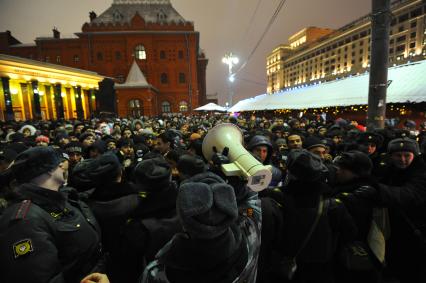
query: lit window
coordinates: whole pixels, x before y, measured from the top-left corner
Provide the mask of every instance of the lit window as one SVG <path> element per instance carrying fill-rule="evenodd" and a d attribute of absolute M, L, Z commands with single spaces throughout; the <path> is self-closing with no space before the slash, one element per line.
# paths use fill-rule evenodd
<path fill-rule="evenodd" d="M 137 99 L 132 99 L 134 100 L 130 100 L 128 104 L 128 114 L 133 117 L 138 118 L 143 115 L 143 104 L 141 100 Z"/>
<path fill-rule="evenodd" d="M 188 103 L 185 101 L 181 101 L 179 104 L 179 111 L 182 112 L 187 112 L 188 110 Z"/>
<path fill-rule="evenodd" d="M 171 111 L 171 107 L 169 102 L 168 101 L 164 101 L 163 103 L 162 101 L 162 112 L 165 113 L 170 113 Z"/>
<path fill-rule="evenodd" d="M 135 58 L 139 60 L 145 60 L 146 58 L 146 51 L 144 46 L 142 45 L 137 45 L 135 49 Z"/>

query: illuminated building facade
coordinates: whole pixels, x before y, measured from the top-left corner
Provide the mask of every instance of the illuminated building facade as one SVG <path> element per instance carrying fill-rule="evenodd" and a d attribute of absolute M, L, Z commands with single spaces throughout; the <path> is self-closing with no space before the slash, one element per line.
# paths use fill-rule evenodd
<path fill-rule="evenodd" d="M 113 0 L 112 6 L 98 16 L 94 12 L 90 12 L 90 22 L 84 23 L 81 32 L 76 33 L 73 38 L 61 38 L 59 30 L 53 29 L 53 37 L 40 37 L 35 39 L 35 44 L 22 44 L 7 31 L 0 34 L 0 52 L 16 56 L 92 71 L 115 81 L 100 85 L 100 110 L 117 112 L 120 117 L 147 115 L 155 115 L 171 112 L 188 112 L 197 107 L 206 100 L 206 69 L 208 61 L 199 45 L 200 35 L 194 28 L 194 23 L 186 20 L 176 11 L 169 0 Z M 109 103 L 113 103 L 111 107 L 103 107 Z"/>
<path fill-rule="evenodd" d="M 96 73 L 83 70 L 46 63 L 28 59 L 5 55 L 0 55 L 0 120 L 39 120 L 58 119 L 62 118 L 69 119 L 88 119 L 97 109 L 98 84 L 105 78 Z"/>
<path fill-rule="evenodd" d="M 371 15 L 367 15 L 335 31 L 316 28 L 307 28 L 290 37 L 289 43 L 278 46 L 267 58 L 267 76 L 268 80 L 267 93 L 273 93 L 285 89 L 341 78 L 366 72 L 370 66 L 371 22 Z M 421 0 L 399 0 L 392 2 L 391 7 L 393 15 L 391 25 L 389 56 L 389 66 L 399 65 L 412 61 L 422 60 L 426 58 L 426 20 L 425 16 L 426 6 L 425 2 Z"/>

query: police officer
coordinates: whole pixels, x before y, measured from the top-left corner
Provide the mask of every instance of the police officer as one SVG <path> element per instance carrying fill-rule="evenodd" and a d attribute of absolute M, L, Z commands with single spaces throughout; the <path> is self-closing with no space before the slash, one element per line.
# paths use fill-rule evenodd
<path fill-rule="evenodd" d="M 2 265 L 0 276 L 0 282 L 78 282 L 89 273 L 103 271 L 99 227 L 88 207 L 76 197 L 75 191 L 69 188 L 60 189 L 64 183 L 64 176 L 60 156 L 52 147 L 35 147 L 27 150 L 18 155 L 12 166 L 12 170 L 20 186 L 16 187 L 14 200 L 6 210 L 0 219 L 0 261 Z"/>
<path fill-rule="evenodd" d="M 389 268 L 402 283 L 409 282 L 426 282 L 426 208 L 426 165 L 419 153 L 419 147 L 415 140 L 408 138 L 398 138 L 391 141 L 388 145 L 388 151 L 390 162 L 386 171 L 382 177 L 380 186 L 375 189 L 369 187 L 353 192 L 357 195 L 371 199 L 388 208 L 390 221 L 390 238 L 386 245 L 386 258 Z"/>

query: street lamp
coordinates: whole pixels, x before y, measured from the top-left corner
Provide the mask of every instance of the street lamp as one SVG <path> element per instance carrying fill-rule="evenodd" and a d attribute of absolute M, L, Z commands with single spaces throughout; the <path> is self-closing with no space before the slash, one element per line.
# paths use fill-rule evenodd
<path fill-rule="evenodd" d="M 233 72 L 233 67 L 239 63 L 239 61 L 238 57 L 234 56 L 232 52 L 226 54 L 225 55 L 222 59 L 222 62 L 227 65 L 228 65 L 228 77 L 229 83 L 228 81 L 229 101 L 229 106 L 232 106 L 232 101 L 233 95 L 232 84 L 235 80 L 235 75 Z"/>

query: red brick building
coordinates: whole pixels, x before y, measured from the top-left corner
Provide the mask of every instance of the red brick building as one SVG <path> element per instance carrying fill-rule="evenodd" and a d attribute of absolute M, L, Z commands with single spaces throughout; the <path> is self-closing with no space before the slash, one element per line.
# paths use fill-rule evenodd
<path fill-rule="evenodd" d="M 90 22 L 84 23 L 81 32 L 75 33 L 76 38 L 61 38 L 59 30 L 54 29 L 52 38 L 35 38 L 35 44 L 23 44 L 7 31 L 0 34 L 0 53 L 8 54 L 96 72 L 101 75 L 113 79 L 114 83 L 101 83 L 99 93 L 97 97 L 100 101 L 100 111 L 115 111 L 121 116 L 156 115 L 169 112 L 188 112 L 206 102 L 206 69 L 208 61 L 199 46 L 200 36 L 199 32 L 195 31 L 193 22 L 186 21 L 173 7 L 169 0 L 113 0 L 111 7 L 98 16 L 94 12 L 90 12 Z"/>

